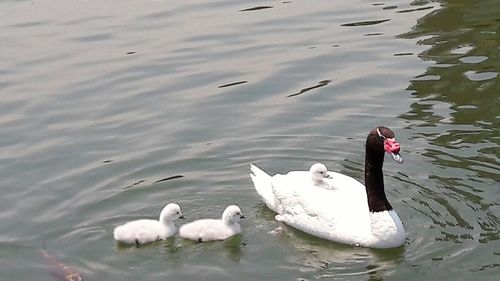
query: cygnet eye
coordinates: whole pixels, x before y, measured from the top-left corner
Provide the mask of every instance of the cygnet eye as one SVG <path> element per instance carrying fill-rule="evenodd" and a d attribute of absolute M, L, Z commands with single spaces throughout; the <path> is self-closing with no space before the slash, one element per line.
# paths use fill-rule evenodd
<path fill-rule="evenodd" d="M 179 211 L 177 211 L 176 214 L 179 214 Z"/>

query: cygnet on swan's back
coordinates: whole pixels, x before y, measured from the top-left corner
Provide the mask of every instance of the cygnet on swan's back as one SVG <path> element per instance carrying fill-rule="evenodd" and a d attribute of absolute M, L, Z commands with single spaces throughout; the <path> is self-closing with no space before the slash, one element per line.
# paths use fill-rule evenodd
<path fill-rule="evenodd" d="M 183 238 L 202 242 L 216 240 L 224 240 L 232 236 L 240 233 L 241 229 L 239 223 L 240 219 L 245 218 L 238 206 L 234 205 L 230 205 L 224 211 L 221 219 L 200 219 L 184 225 L 179 228 L 179 235 Z"/>
<path fill-rule="evenodd" d="M 115 240 L 120 242 L 139 245 L 159 240 L 163 240 L 175 234 L 177 229 L 173 221 L 179 218 L 183 219 L 184 217 L 178 204 L 170 203 L 163 208 L 160 214 L 159 220 L 143 219 L 128 222 L 115 228 L 113 235 Z"/>
<path fill-rule="evenodd" d="M 312 165 L 309 171 L 311 175 L 311 178 L 315 186 L 329 189 L 331 187 L 329 183 L 324 181 L 324 179 L 332 179 L 332 176 L 328 174 L 328 172 L 327 168 L 324 164 L 320 163 L 317 163 Z"/>

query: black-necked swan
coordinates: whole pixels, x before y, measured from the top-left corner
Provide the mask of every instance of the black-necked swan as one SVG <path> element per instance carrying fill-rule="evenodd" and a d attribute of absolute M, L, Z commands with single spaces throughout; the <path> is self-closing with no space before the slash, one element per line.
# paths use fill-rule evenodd
<path fill-rule="evenodd" d="M 179 235 L 183 238 L 200 242 L 203 242 L 217 240 L 224 240 L 241 232 L 241 228 L 239 224 L 240 220 L 245 217 L 239 207 L 235 205 L 229 205 L 224 211 L 222 215 L 222 219 L 202 219 L 191 222 L 181 226 L 179 230 Z"/>
<path fill-rule="evenodd" d="M 380 126 L 371 130 L 366 140 L 365 161 L 365 185 L 350 177 L 336 172 L 329 172 L 335 185 L 334 189 L 328 190 L 311 184 L 310 175 L 307 171 L 292 171 L 285 175 L 278 174 L 272 177 L 254 165 L 250 165 L 251 171 L 250 175 L 257 192 L 269 208 L 278 213 L 275 218 L 288 225 L 315 236 L 337 242 L 359 246 L 379 248 L 391 248 L 401 246 L 405 240 L 405 230 L 399 217 L 388 201 L 385 193 L 382 168 L 385 152 L 389 153 L 396 162 L 403 163 L 403 158 L 399 155 L 400 145 L 396 140 L 393 131 L 388 128 Z"/>
<path fill-rule="evenodd" d="M 174 220 L 181 218 L 182 220 L 184 217 L 178 204 L 170 203 L 163 208 L 160 214 L 159 220 L 145 219 L 136 220 L 128 222 L 115 228 L 113 234 L 115 240 L 123 243 L 140 245 L 158 240 L 163 240 L 175 234 L 177 230 Z"/>

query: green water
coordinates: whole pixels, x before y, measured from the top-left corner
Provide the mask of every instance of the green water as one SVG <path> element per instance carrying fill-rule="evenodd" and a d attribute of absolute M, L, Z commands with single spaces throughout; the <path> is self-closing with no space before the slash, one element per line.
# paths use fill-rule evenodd
<path fill-rule="evenodd" d="M 51 280 L 49 266 L 39 254 L 44 246 L 53 257 L 82 274 L 84 280 L 498 280 L 500 273 L 500 149 L 500 84 L 500 3 L 496 1 L 254 1 L 126 1 L 112 2 L 55 0 L 51 1 L 5 1 L 0 4 L 0 189 L 0 280 Z M 347 246 L 320 240 L 289 228 L 278 234 L 271 232 L 279 225 L 255 192 L 248 175 L 248 163 L 254 163 L 272 173 L 306 169 L 314 162 L 324 162 L 330 169 L 363 180 L 364 140 L 370 128 L 382 124 L 395 130 L 406 163 L 400 166 L 389 160 L 384 167 L 387 196 L 404 223 L 408 237 L 404 247 L 391 250 L 376 250 Z M 199 244 L 175 238 L 138 248 L 118 246 L 112 238 L 113 227 L 134 218 L 156 217 L 166 202 L 178 202 L 188 221 L 204 217 L 218 217 L 226 205 L 237 203 L 248 218 L 242 222 L 243 234 L 227 241 Z"/>

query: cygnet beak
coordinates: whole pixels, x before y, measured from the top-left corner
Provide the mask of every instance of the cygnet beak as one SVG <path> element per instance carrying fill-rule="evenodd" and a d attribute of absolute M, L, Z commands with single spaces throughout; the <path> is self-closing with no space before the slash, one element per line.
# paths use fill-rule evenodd
<path fill-rule="evenodd" d="M 240 216 L 241 220 L 242 219 L 246 218 L 242 213 Z"/>
<path fill-rule="evenodd" d="M 182 213 L 179 217 L 179 219 L 185 219 Z"/>
<path fill-rule="evenodd" d="M 332 179 L 334 178 L 329 174 L 327 172 L 325 178 Z"/>

